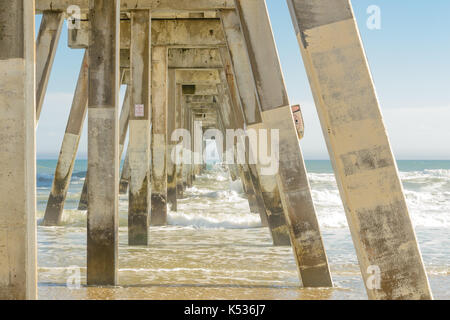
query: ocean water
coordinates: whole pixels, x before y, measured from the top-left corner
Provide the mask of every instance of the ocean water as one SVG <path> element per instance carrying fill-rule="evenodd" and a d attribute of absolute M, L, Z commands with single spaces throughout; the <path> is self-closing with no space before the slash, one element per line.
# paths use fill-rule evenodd
<path fill-rule="evenodd" d="M 261 226 L 259 215 L 250 212 L 239 181 L 232 182 L 226 170 L 220 165 L 209 165 L 207 171 L 197 179 L 194 186 L 186 191 L 184 199 L 179 200 L 179 212 L 169 212 L 168 227 L 151 227 L 150 232 L 151 244 L 147 247 L 128 247 L 127 242 L 127 196 L 120 196 L 119 256 L 119 287 L 110 288 L 85 287 L 86 263 L 86 212 L 76 210 L 84 180 L 87 162 L 77 160 L 66 203 L 62 227 L 48 227 L 38 226 L 38 253 L 39 295 L 40 299 L 367 299 L 356 256 L 332 169 L 329 161 L 306 161 L 314 199 L 334 282 L 334 289 L 306 289 L 301 287 L 291 248 L 279 248 L 272 245 L 269 231 Z M 450 299 L 450 161 L 398 161 L 407 201 L 435 299 Z M 38 223 L 42 220 L 51 186 L 56 160 L 37 160 L 37 173 Z M 66 285 L 79 274 L 81 286 L 76 288 Z"/>

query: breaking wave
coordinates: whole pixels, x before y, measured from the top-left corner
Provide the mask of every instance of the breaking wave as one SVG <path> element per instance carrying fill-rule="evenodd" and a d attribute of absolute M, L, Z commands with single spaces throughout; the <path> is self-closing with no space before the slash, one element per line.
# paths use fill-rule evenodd
<path fill-rule="evenodd" d="M 195 186 L 185 191 L 186 198 L 180 201 L 180 211 L 168 213 L 168 223 L 175 226 L 187 226 L 197 228 L 211 228 L 240 229 L 261 227 L 259 215 L 250 212 L 247 201 L 244 196 L 242 184 L 239 180 L 231 181 L 227 169 L 220 165 L 214 165 L 203 175 L 199 176 Z M 408 205 L 413 223 L 416 227 L 439 228 L 450 228 L 450 169 L 425 169 L 420 171 L 404 171 L 400 173 Z M 347 228 L 347 221 L 341 200 L 333 173 L 325 173 L 311 172 L 309 176 L 312 189 L 312 194 L 318 215 L 319 222 L 322 228 Z M 37 174 L 38 200 L 46 201 L 54 176 L 49 170 Z M 77 204 L 86 172 L 81 170 L 73 173 L 71 183 L 72 187 L 67 199 Z M 79 212 L 72 207 L 65 211 L 63 225 L 84 226 L 86 217 L 85 213 Z M 120 226 L 127 225 L 126 212 L 128 205 L 126 197 L 122 196 L 120 202 Z"/>
<path fill-rule="evenodd" d="M 404 187 L 405 194 L 413 223 L 417 227 L 442 228 L 450 228 L 450 170 L 440 169 L 435 170 L 430 170 L 406 172 L 400 172 L 400 176 Z M 310 173 L 309 176 L 312 188 L 313 197 L 318 213 L 319 222 L 323 227 L 336 228 L 346 227 L 347 223 L 342 203 L 333 174 L 323 173 Z"/>

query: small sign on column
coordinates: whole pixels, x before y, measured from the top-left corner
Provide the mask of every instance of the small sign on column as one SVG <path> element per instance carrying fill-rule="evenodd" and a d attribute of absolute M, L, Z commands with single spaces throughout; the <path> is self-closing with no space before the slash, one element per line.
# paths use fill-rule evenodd
<path fill-rule="evenodd" d="M 145 116 L 144 105 L 142 104 L 136 104 L 135 107 L 135 117 L 143 117 Z"/>

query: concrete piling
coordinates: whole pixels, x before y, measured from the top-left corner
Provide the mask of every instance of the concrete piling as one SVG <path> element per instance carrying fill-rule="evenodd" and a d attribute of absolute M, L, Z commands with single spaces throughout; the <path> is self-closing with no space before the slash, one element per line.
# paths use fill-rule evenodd
<path fill-rule="evenodd" d="M 266 208 L 264 202 L 261 188 L 258 175 L 255 171 L 256 168 L 253 164 L 249 163 L 249 145 L 247 139 L 244 137 L 239 138 L 244 140 L 239 142 L 244 144 L 245 150 L 245 162 L 243 166 L 245 178 L 248 182 L 248 186 L 253 190 L 251 192 L 254 196 L 254 203 L 252 204 L 251 211 L 259 214 L 261 218 L 261 222 L 264 227 L 268 227 L 269 226 Z M 222 108 L 228 109 L 226 113 L 231 117 L 230 122 L 233 130 L 245 129 L 244 120 L 236 105 L 237 101 L 233 100 L 230 92 L 228 80 L 226 73 L 223 69 L 220 73 L 222 84 L 218 86 L 219 96 L 221 94 Z M 238 163 L 239 153 L 242 151 L 237 148 L 238 141 L 236 141 L 235 148 L 236 163 Z"/>
<path fill-rule="evenodd" d="M 151 205 L 150 190 L 150 131 L 151 111 L 150 107 L 151 101 L 151 16 L 149 10 L 136 10 L 131 12 L 131 106 L 129 116 L 129 147 L 128 151 L 130 172 L 129 189 L 128 232 L 128 241 L 129 245 L 148 245 L 148 235 Z"/>
<path fill-rule="evenodd" d="M 260 194 L 261 207 L 265 208 L 264 220 L 269 228 L 275 246 L 290 246 L 290 242 L 289 233 L 277 185 L 276 178 L 274 175 L 265 175 L 261 174 L 261 167 L 257 160 L 256 163 L 249 165 L 249 172 L 252 178 L 253 182 Z M 258 104 L 253 91 L 246 90 L 248 84 L 244 82 L 244 85 L 238 88 L 235 74 L 233 70 L 233 64 L 230 52 L 226 48 L 222 48 L 221 53 L 224 66 L 224 77 L 223 81 L 227 84 L 232 103 L 233 113 L 239 126 L 243 127 L 248 125 L 244 111 L 246 108 L 248 113 L 254 107 L 254 119 L 259 119 L 261 118 Z M 252 158 L 258 160 L 258 157 L 255 146 L 249 143 L 247 147 L 249 154 L 252 154 Z M 244 68 L 250 68 L 249 62 L 246 63 L 242 58 L 238 64 Z M 233 46 L 239 45 L 235 40 Z M 241 77 L 240 84 L 244 80 Z M 252 78 L 249 73 L 250 78 L 250 82 Z M 233 32 L 228 31 L 227 34 Z M 243 105 L 247 106 L 244 109 Z"/>
<path fill-rule="evenodd" d="M 255 91 L 251 67 L 245 49 L 244 39 L 239 24 L 239 20 L 235 11 L 225 11 L 221 13 L 222 21 L 228 44 L 228 48 L 221 48 L 220 50 L 229 90 L 232 101 L 234 101 L 234 112 L 241 126 L 255 124 L 261 122 L 261 112 L 257 97 L 255 95 Z M 290 242 L 289 233 L 277 183 L 276 175 L 264 175 L 260 174 L 261 167 L 258 163 L 250 169 L 253 169 L 253 178 L 259 180 L 258 184 L 261 189 L 262 198 L 266 209 L 267 221 L 275 246 L 289 246 Z M 239 70 L 239 72 L 234 72 L 234 70 Z"/>
<path fill-rule="evenodd" d="M 247 167 L 243 165 L 238 165 L 239 174 L 242 182 L 243 184 L 244 193 L 246 194 L 249 204 L 250 212 L 255 213 L 260 213 L 259 211 L 258 205 L 255 194 L 255 190 L 254 190 L 252 181 L 251 180 L 250 175 L 248 171 L 248 167 Z M 260 220 L 263 221 L 263 219 Z"/>
<path fill-rule="evenodd" d="M 119 120 L 119 158 L 121 160 L 124 148 L 124 144 L 128 130 L 129 117 L 130 109 L 130 86 L 127 86 Z M 78 207 L 78 210 L 87 210 L 88 202 L 87 186 L 88 184 L 88 174 L 86 174 Z M 120 181 L 119 190 L 119 194 L 126 194 L 128 187 L 128 178 L 125 185 L 125 191 L 121 192 L 122 188 L 122 178 Z M 126 157 L 124 167 L 121 174 L 125 171 L 129 178 L 129 167 L 127 161 L 128 161 Z M 122 84 L 126 83 L 124 79 L 126 72 L 125 70 L 121 70 L 121 74 Z"/>
<path fill-rule="evenodd" d="M 79 202 L 78 207 L 77 209 L 81 211 L 87 210 L 88 208 L 88 176 L 89 176 L 87 171 L 86 174 L 85 180 L 83 184 L 82 192 L 81 193 Z"/>
<path fill-rule="evenodd" d="M 0 300 L 29 299 L 37 299 L 36 228 L 36 167 L 35 144 L 36 101 L 35 80 L 35 34 L 34 1 L 24 0 L 0 0 L 0 141 L 1 145 L 0 160 L 0 209 Z"/>
<path fill-rule="evenodd" d="M 88 52 L 85 51 L 75 92 L 69 117 L 56 168 L 53 182 L 47 205 L 43 222 L 43 226 L 55 226 L 60 224 L 62 217 L 65 201 L 70 183 L 82 130 L 87 111 L 88 95 Z"/>
<path fill-rule="evenodd" d="M 396 164 L 384 124 L 374 86 L 350 2 L 346 0 L 324 0 L 320 1 L 288 0 L 291 14 L 316 103 L 317 108 L 343 202 L 367 292 L 370 299 L 431 299 L 432 295 L 401 185 Z M 367 285 L 373 273 L 369 270 L 374 267 L 380 270 L 381 284 L 379 288 Z"/>
<path fill-rule="evenodd" d="M 176 95 L 177 91 L 176 78 L 176 69 L 169 69 L 168 74 L 168 95 L 167 99 L 168 103 L 167 124 L 167 155 L 166 159 L 167 163 L 167 200 L 170 206 L 172 211 L 177 211 L 177 180 L 176 165 L 172 158 L 172 153 L 176 145 L 175 143 L 171 141 L 171 136 L 176 128 L 176 120 L 177 115 L 176 106 Z"/>
<path fill-rule="evenodd" d="M 257 199 L 249 171 L 248 163 L 241 163 L 238 159 L 237 141 L 236 138 L 232 145 L 226 145 L 224 140 L 223 151 L 223 158 L 226 159 L 232 155 L 236 170 L 242 184 L 243 190 L 248 202 L 250 211 L 252 213 L 259 213 L 261 216 L 261 222 L 265 225 L 265 220 L 260 209 Z M 223 88 L 219 85 L 217 85 L 218 96 L 220 106 L 218 112 L 218 123 L 224 139 L 227 135 L 225 130 L 230 129 L 243 129 L 237 127 L 234 119 L 231 115 L 231 108 L 229 104 L 226 104 L 224 92 Z"/>
<path fill-rule="evenodd" d="M 126 90 L 122 108 L 119 120 L 119 162 L 122 160 L 125 142 L 129 126 L 130 115 L 131 103 L 131 89 L 130 85 L 128 85 Z"/>
<path fill-rule="evenodd" d="M 168 50 L 166 46 L 156 46 L 152 48 L 152 130 L 151 141 L 152 171 L 151 218 L 151 225 L 156 226 L 166 225 L 167 221 L 167 189 L 166 150 L 167 143 L 166 139 L 167 135 L 167 93 L 168 89 L 167 85 L 168 71 Z"/>
<path fill-rule="evenodd" d="M 255 175 L 251 173 L 251 168 L 248 162 L 248 148 L 246 148 L 245 161 L 244 163 L 240 163 L 239 159 L 241 150 L 236 147 L 238 143 L 246 143 L 245 138 L 241 137 L 237 137 L 237 140 L 233 141 L 234 147 L 235 163 L 242 164 L 244 184 L 248 197 L 251 212 L 258 213 L 261 218 L 262 225 L 266 227 L 268 224 L 266 210 L 262 196 L 261 190 L 259 187 L 259 183 L 256 179 Z M 244 123 L 242 119 L 238 119 L 230 98 L 226 76 L 224 71 L 220 72 L 221 79 L 223 84 L 218 85 L 219 98 L 221 105 L 220 112 L 222 113 L 221 118 L 224 119 L 224 123 L 228 123 L 226 129 L 239 130 L 244 128 Z"/>
<path fill-rule="evenodd" d="M 182 86 L 181 84 L 176 84 L 175 101 L 176 123 L 176 128 L 179 129 L 183 128 L 184 107 L 183 103 Z M 183 147 L 179 152 L 180 161 L 176 166 L 176 193 L 177 199 L 182 199 L 184 196 L 183 173 L 183 161 L 180 160 L 183 159 Z M 175 79 L 176 81 L 176 76 Z"/>
<path fill-rule="evenodd" d="M 183 158 L 186 159 L 186 163 L 183 166 L 183 174 L 184 178 L 183 179 L 185 184 L 185 188 L 189 188 L 193 186 L 192 175 L 191 177 L 192 155 L 192 138 L 190 141 L 186 143 L 185 148 L 183 151 L 187 155 Z M 190 108 L 186 105 L 184 109 L 184 123 L 185 121 L 184 127 L 187 131 L 192 132 L 190 127 L 191 123 L 191 115 Z M 186 148 L 188 144 L 189 148 Z"/>
<path fill-rule="evenodd" d="M 87 285 L 117 285 L 118 249 L 118 221 L 119 135 L 118 120 L 119 62 L 120 52 L 119 48 L 120 0 L 90 0 L 90 6 L 89 19 L 90 23 L 89 40 L 89 67 L 88 128 L 88 200 L 87 239 Z"/>
<path fill-rule="evenodd" d="M 332 286 L 331 276 L 311 193 L 310 187 L 302 154 L 281 69 L 265 1 L 261 0 L 236 0 L 236 10 L 239 15 L 242 33 L 244 37 L 260 106 L 263 126 L 256 124 L 248 128 L 278 130 L 280 143 L 279 148 L 277 181 L 283 206 L 287 215 L 291 236 L 291 243 L 294 249 L 301 279 L 305 287 L 327 287 Z"/>
<path fill-rule="evenodd" d="M 130 177 L 129 155 L 128 148 L 125 156 L 121 174 L 119 185 L 119 194 L 122 195 L 126 194 L 128 190 L 128 186 Z"/>
<path fill-rule="evenodd" d="M 56 53 L 64 20 L 64 16 L 63 12 L 55 11 L 45 11 L 42 16 L 40 28 L 36 42 L 36 122 L 39 121 L 51 71 Z"/>
<path fill-rule="evenodd" d="M 194 118 L 195 116 L 191 108 L 188 107 L 189 111 L 188 116 L 189 131 L 191 134 L 191 151 L 190 155 L 191 157 L 190 164 L 188 168 L 188 186 L 192 187 L 194 185 L 195 179 L 195 150 L 194 146 L 195 140 L 195 131 L 194 133 L 195 127 L 195 120 Z"/>

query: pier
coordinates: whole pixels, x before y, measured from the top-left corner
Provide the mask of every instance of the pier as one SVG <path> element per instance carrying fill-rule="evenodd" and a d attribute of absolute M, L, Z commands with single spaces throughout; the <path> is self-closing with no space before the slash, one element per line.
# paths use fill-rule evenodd
<path fill-rule="evenodd" d="M 88 169 L 78 209 L 87 211 L 87 286 L 118 286 L 118 226 L 119 195 L 128 193 L 128 245 L 137 247 L 152 244 L 149 227 L 168 225 L 168 211 L 177 211 L 177 203 L 203 171 L 206 141 L 214 141 L 233 181 L 241 180 L 251 212 L 258 214 L 264 227 L 268 229 L 276 248 L 291 246 L 301 284 L 305 287 L 333 287 L 333 281 L 301 148 L 304 131 L 300 107 L 293 107 L 290 102 L 265 0 L 0 0 L 0 193 L 7 196 L 0 197 L 0 299 L 37 299 L 36 182 L 36 132 L 64 20 L 72 25 L 68 30 L 68 47 L 85 52 L 71 108 L 66 129 L 43 222 L 45 226 L 60 226 L 83 126 L 88 127 Z M 369 299 L 433 299 L 373 82 L 350 0 L 287 0 L 336 178 L 362 275 Z M 379 270 L 379 287 L 369 286 L 374 266 Z M 119 101 L 120 85 L 127 86 L 123 107 Z M 36 40 L 35 17 L 42 13 L 41 26 Z M 124 146 L 128 132 L 129 144 Z"/>

